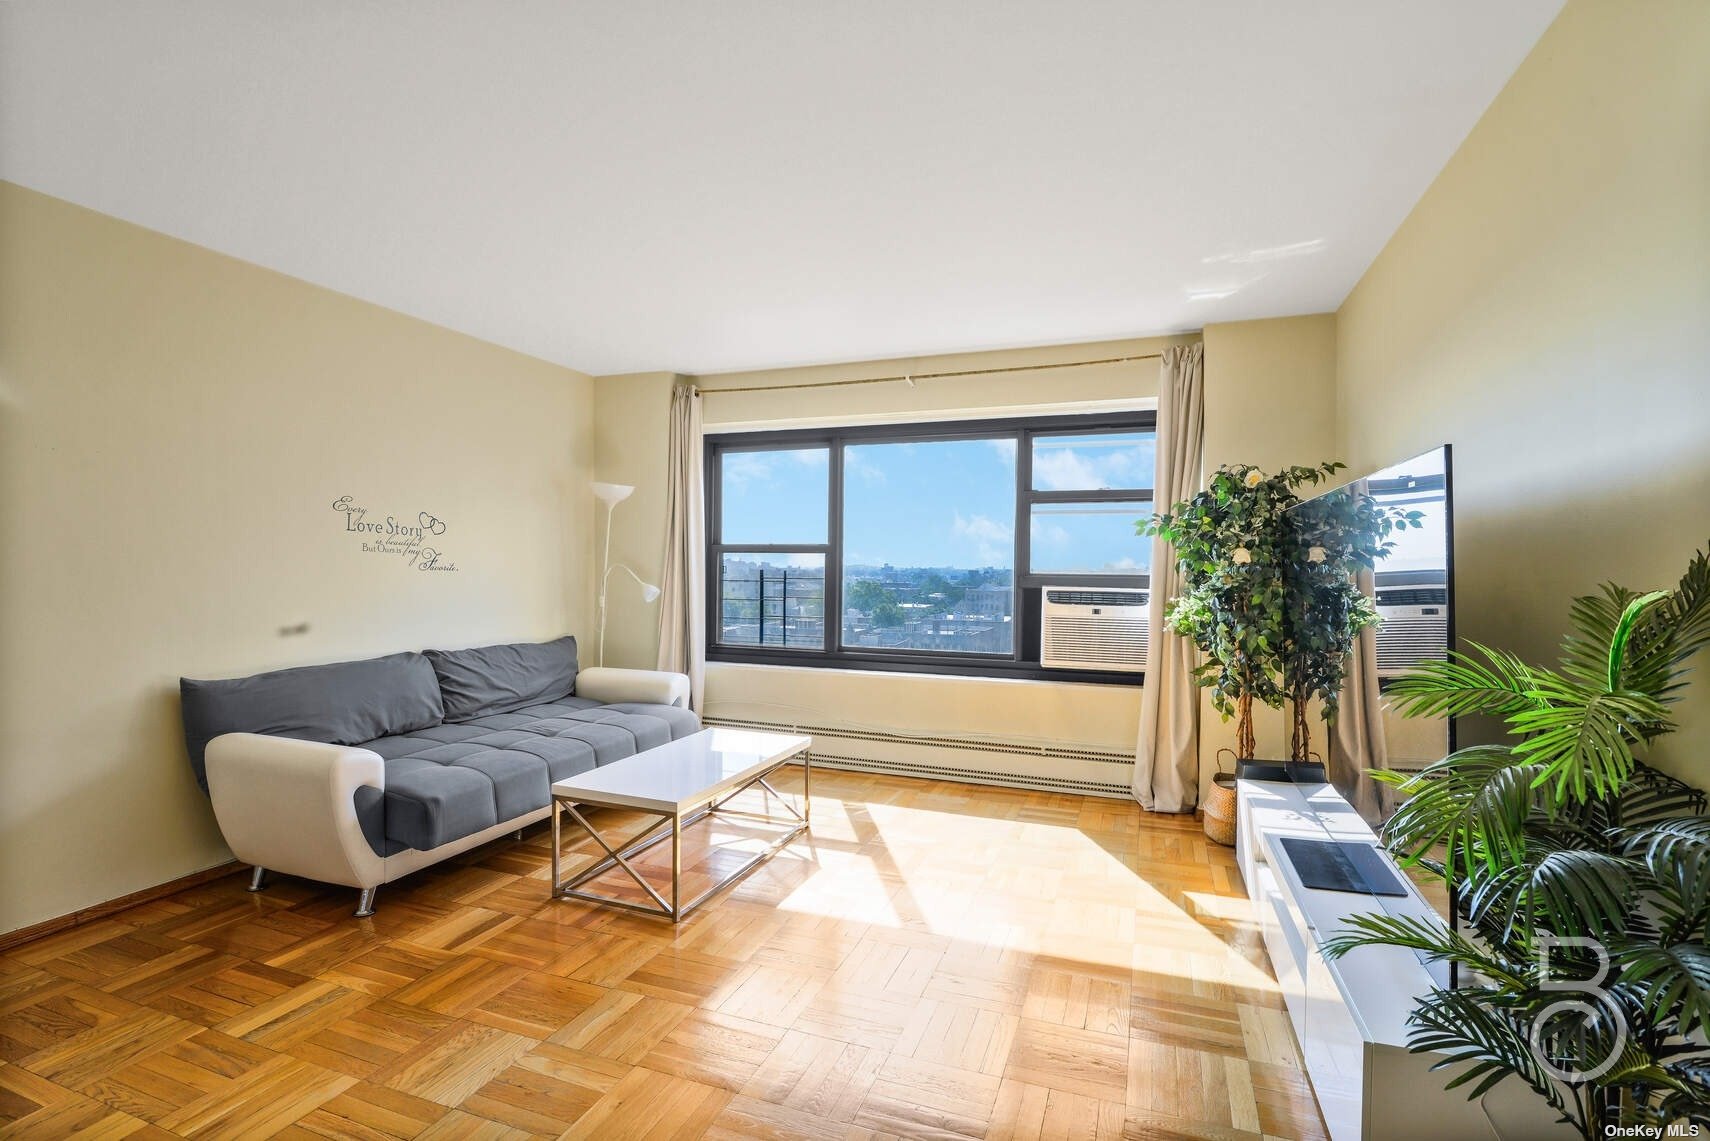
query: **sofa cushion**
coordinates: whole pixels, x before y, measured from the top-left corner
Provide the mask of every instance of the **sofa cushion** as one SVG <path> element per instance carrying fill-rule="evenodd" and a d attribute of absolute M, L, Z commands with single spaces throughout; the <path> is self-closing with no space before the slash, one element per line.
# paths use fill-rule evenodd
<path fill-rule="evenodd" d="M 447 721 L 463 721 L 486 714 L 509 711 L 573 694 L 578 666 L 576 639 L 571 635 L 548 642 L 493 645 L 453 651 L 428 650 L 425 654 L 438 678 Z"/>
<path fill-rule="evenodd" d="M 570 697 L 459 723 L 442 724 L 363 743 L 385 760 L 384 833 L 389 851 L 399 845 L 426 851 L 548 806 L 551 784 L 700 730 L 699 718 L 689 710 L 639 703 L 605 707 L 582 698 Z"/>
<path fill-rule="evenodd" d="M 426 656 L 408 651 L 373 659 L 293 668 L 228 680 L 180 679 L 182 717 L 189 756 L 198 783 L 206 792 L 205 749 L 211 739 L 233 731 L 276 735 L 330 744 L 355 745 L 377 737 L 406 733 L 440 723 L 444 714 L 439 683 Z"/>

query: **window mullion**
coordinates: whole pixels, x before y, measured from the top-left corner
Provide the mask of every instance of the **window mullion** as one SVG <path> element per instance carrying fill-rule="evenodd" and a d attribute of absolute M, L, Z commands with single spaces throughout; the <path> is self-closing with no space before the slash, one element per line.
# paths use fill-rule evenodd
<path fill-rule="evenodd" d="M 1011 611 L 1012 616 L 1011 651 L 1013 659 L 1019 663 L 1023 659 L 1027 618 L 1026 596 L 1021 583 L 1031 564 L 1031 519 L 1032 505 L 1028 494 L 1032 485 L 1032 451 L 1034 432 L 1024 427 L 1017 432 L 1014 542 L 1012 552 L 1011 592 L 1012 596 Z"/>
<path fill-rule="evenodd" d="M 828 516 L 828 554 L 824 591 L 825 633 L 824 648 L 827 653 L 842 649 L 842 615 L 843 551 L 844 439 L 835 435 L 829 443 Z"/>

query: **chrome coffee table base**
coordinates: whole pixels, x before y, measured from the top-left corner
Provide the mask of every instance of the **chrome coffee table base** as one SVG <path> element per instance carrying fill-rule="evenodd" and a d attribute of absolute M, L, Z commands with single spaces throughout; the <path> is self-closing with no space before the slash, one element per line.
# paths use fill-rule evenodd
<path fill-rule="evenodd" d="M 788 758 L 749 779 L 718 800 L 688 814 L 647 809 L 627 804 L 603 805 L 583 794 L 573 798 L 554 795 L 552 802 L 552 880 L 554 897 L 597 903 L 680 922 L 710 898 L 738 880 L 809 829 L 811 808 L 811 761 L 806 753 Z M 682 830 L 713 814 L 740 816 L 777 823 L 779 818 L 724 807 L 742 793 L 758 785 L 769 795 L 767 805 L 775 798 L 797 824 L 758 853 L 687 902 L 682 901 Z M 581 813 L 579 807 L 612 807 L 661 817 L 631 839 L 614 848 Z M 560 877 L 564 814 L 568 814 L 604 851 L 606 856 L 566 879 Z M 641 853 L 669 839 L 671 846 L 671 877 L 669 897 L 647 880 L 631 861 Z M 651 898 L 651 905 L 582 890 L 582 886 L 616 867 L 621 869 Z M 804 771 L 800 810 L 767 781 L 778 769 L 799 761 Z"/>

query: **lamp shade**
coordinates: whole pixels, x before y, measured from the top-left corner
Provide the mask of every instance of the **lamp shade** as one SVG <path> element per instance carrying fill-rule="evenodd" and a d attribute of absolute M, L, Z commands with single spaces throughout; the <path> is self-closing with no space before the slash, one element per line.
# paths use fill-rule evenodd
<path fill-rule="evenodd" d="M 634 486 L 600 482 L 592 482 L 592 490 L 597 498 L 609 505 L 614 505 L 630 496 L 635 490 Z"/>
<path fill-rule="evenodd" d="M 651 584 L 643 583 L 643 590 L 644 600 L 650 603 L 654 601 L 659 597 L 661 592 L 659 587 Z"/>

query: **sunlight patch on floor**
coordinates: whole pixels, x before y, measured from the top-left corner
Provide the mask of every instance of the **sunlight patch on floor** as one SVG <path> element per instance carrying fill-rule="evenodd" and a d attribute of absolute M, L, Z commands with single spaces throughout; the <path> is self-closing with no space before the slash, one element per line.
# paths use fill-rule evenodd
<path fill-rule="evenodd" d="M 1200 916 L 1215 922 L 1250 922 L 1246 900 L 1204 892 L 1180 893 L 1193 902 L 1186 910 L 1149 882 L 1141 860 L 1131 856 L 1132 865 L 1073 824 L 958 813 L 950 803 L 941 808 L 904 807 L 868 802 L 846 804 L 823 796 L 815 801 L 811 844 L 817 869 L 777 903 L 781 910 L 926 933 L 1074 963 L 1274 992 L 1275 981 L 1200 923 Z"/>

